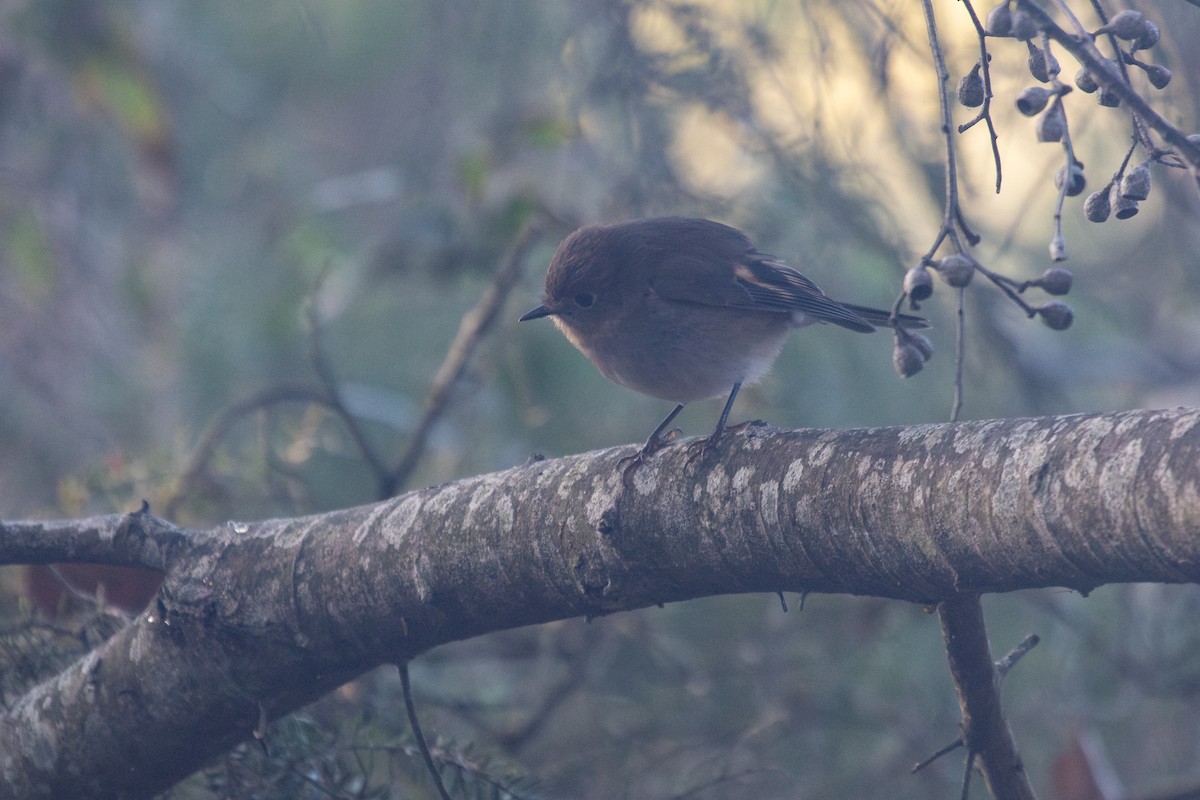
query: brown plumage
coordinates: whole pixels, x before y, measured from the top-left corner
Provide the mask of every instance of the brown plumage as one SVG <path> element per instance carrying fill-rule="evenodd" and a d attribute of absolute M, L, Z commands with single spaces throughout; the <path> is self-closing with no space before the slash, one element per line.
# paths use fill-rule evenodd
<path fill-rule="evenodd" d="M 661 447 L 660 434 L 687 402 L 730 393 L 726 407 L 710 442 L 720 435 L 740 385 L 759 379 L 771 366 L 791 329 L 825 321 L 861 333 L 892 324 L 890 312 L 842 303 L 827 297 L 812 281 L 774 257 L 760 252 L 742 232 L 711 220 L 668 217 L 582 227 L 566 238 L 555 253 L 547 273 L 543 303 L 520 318 L 526 320 L 549 316 L 572 343 L 612 381 L 646 394 L 679 404 L 647 440 L 644 454 Z M 928 327 L 925 319 L 900 314 L 897 323 L 905 327 Z"/>

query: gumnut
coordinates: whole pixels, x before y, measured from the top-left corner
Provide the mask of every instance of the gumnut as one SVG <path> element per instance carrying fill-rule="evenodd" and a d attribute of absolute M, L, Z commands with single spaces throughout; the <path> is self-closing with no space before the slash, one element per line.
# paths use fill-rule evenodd
<path fill-rule="evenodd" d="M 937 265 L 938 272 L 944 281 L 949 285 L 956 288 L 962 288 L 968 285 L 973 277 L 976 265 L 974 259 L 962 253 L 954 253 L 941 260 Z"/>
<path fill-rule="evenodd" d="M 1114 184 L 1110 191 L 1109 200 L 1112 210 L 1113 216 L 1120 220 L 1128 219 L 1136 215 L 1139 210 L 1137 201 L 1122 196 L 1119 184 Z"/>
<path fill-rule="evenodd" d="M 931 341 L 925 336 L 919 333 L 908 331 L 906 334 L 907 343 L 916 348 L 926 362 L 930 360 L 934 352 L 934 347 Z"/>
<path fill-rule="evenodd" d="M 1085 217 L 1092 222 L 1098 223 L 1106 221 L 1111 214 L 1110 193 L 1113 185 L 1109 184 L 1088 196 L 1085 201 L 1084 206 Z"/>
<path fill-rule="evenodd" d="M 1086 186 L 1086 179 L 1083 171 L 1082 164 L 1076 161 L 1070 165 L 1070 178 L 1067 182 L 1066 195 L 1073 197 L 1079 195 L 1083 191 Z M 1067 165 L 1064 164 L 1057 172 L 1054 180 L 1056 188 L 1062 188 L 1067 172 Z"/>
<path fill-rule="evenodd" d="M 1150 190 L 1151 178 L 1149 167 L 1144 163 L 1124 174 L 1120 186 L 1120 194 L 1122 198 L 1135 201 L 1141 201 L 1147 198 Z"/>
<path fill-rule="evenodd" d="M 1009 4 L 1006 0 L 990 10 L 986 18 L 985 27 L 988 35 L 995 37 L 1009 37 L 1012 27 L 1012 15 L 1009 8 Z"/>
<path fill-rule="evenodd" d="M 909 343 L 901 342 L 898 337 L 895 342 L 892 357 L 895 370 L 902 378 L 908 378 L 920 372 L 924 365 L 925 360 L 918 349 Z"/>
<path fill-rule="evenodd" d="M 1066 260 L 1066 250 L 1065 239 L 1059 231 L 1053 237 L 1048 247 L 1051 261 L 1057 263 Z"/>
<path fill-rule="evenodd" d="M 1073 312 L 1070 306 L 1060 301 L 1050 301 L 1034 309 L 1036 313 L 1044 324 L 1054 330 L 1065 330 L 1070 327 L 1073 321 Z"/>
<path fill-rule="evenodd" d="M 1014 38 L 1021 41 L 1027 41 L 1031 39 L 1040 32 L 1038 25 L 1032 16 L 1019 9 L 1012 14 L 1011 21 L 1010 35 Z"/>
<path fill-rule="evenodd" d="M 1048 83 L 1050 79 L 1050 63 L 1052 59 L 1046 52 L 1029 42 L 1027 42 L 1028 51 L 1027 66 L 1032 76 L 1041 83 Z M 1053 64 L 1057 69 L 1057 61 Z"/>
<path fill-rule="evenodd" d="M 1142 33 L 1134 40 L 1133 47 L 1134 50 L 1147 50 L 1153 47 L 1158 43 L 1160 36 L 1159 26 L 1154 22 L 1146 19 Z"/>
<path fill-rule="evenodd" d="M 964 107 L 979 107 L 984 103 L 985 97 L 984 83 L 980 73 L 980 64 L 977 62 L 970 72 L 962 77 L 958 86 L 958 100 Z"/>
<path fill-rule="evenodd" d="M 1068 270 L 1057 266 L 1046 270 L 1035 283 L 1050 295 L 1059 296 L 1068 294 L 1072 284 L 1072 273 Z"/>
<path fill-rule="evenodd" d="M 1032 86 L 1023 90 L 1018 96 L 1016 102 L 1017 109 L 1024 115 L 1030 117 L 1036 115 L 1044 109 L 1049 101 L 1054 95 L 1053 91 L 1037 86 Z"/>
<path fill-rule="evenodd" d="M 1147 22 L 1144 15 L 1139 11 L 1131 9 L 1126 9 L 1114 15 L 1105 26 L 1101 27 L 1096 33 L 1111 33 L 1121 39 L 1126 40 L 1136 40 L 1145 33 Z"/>
<path fill-rule="evenodd" d="M 1144 70 L 1149 81 L 1154 88 L 1159 89 L 1165 88 L 1170 82 L 1173 76 L 1171 71 L 1167 68 L 1160 65 L 1150 64 L 1145 66 Z"/>
<path fill-rule="evenodd" d="M 920 302 L 929 298 L 934 290 L 931 276 L 927 268 L 922 265 L 908 270 L 904 277 L 903 286 L 904 290 L 912 300 Z"/>
<path fill-rule="evenodd" d="M 1061 141 L 1067 135 L 1067 126 L 1065 113 L 1060 99 L 1056 98 L 1048 109 L 1039 116 L 1035 128 L 1038 141 L 1048 143 Z"/>
<path fill-rule="evenodd" d="M 1075 75 L 1074 81 L 1077 88 L 1086 93 L 1094 93 L 1100 88 L 1091 72 L 1084 68 L 1080 68 Z"/>

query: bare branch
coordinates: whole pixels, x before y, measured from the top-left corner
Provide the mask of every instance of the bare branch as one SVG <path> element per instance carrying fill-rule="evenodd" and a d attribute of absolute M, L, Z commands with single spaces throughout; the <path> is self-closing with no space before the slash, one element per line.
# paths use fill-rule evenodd
<path fill-rule="evenodd" d="M 1143 121 L 1169 144 L 1190 164 L 1193 175 L 1200 182 L 1200 146 L 1189 141 L 1186 135 L 1157 112 L 1121 75 L 1098 50 L 1090 37 L 1075 36 L 1063 30 L 1041 6 L 1032 0 L 1017 0 L 1019 7 L 1031 15 L 1037 22 L 1039 28 L 1075 57 L 1092 75 L 1097 83 L 1114 94 L 1124 103 Z"/>
<path fill-rule="evenodd" d="M 967 770 L 971 768 L 972 759 L 978 763 L 993 797 L 1009 800 L 1032 800 L 1034 794 L 1016 749 L 1015 742 L 1002 712 L 999 696 L 999 677 L 990 652 L 979 595 L 965 594 L 946 599 L 938 606 L 950 669 L 959 698 L 964 738 L 968 753 Z"/>
<path fill-rule="evenodd" d="M 62 523 L 0 523 L 0 562 L 106 557 L 110 562 L 166 565 L 167 577 L 153 607 L 65 671 L 31 690 L 0 717 L 0 797 L 151 796 L 256 729 L 261 715 L 277 717 L 381 663 L 407 660 L 442 643 L 512 627 L 732 592 L 843 592 L 924 601 L 1021 588 L 1061 585 L 1083 591 L 1115 581 L 1195 582 L 1200 579 L 1200 510 L 1194 489 L 1200 482 L 1200 410 L 1173 410 L 849 431 L 787 431 L 751 426 L 729 436 L 708 456 L 690 460 L 687 447 L 667 447 L 642 467 L 626 490 L 619 465 L 633 446 L 548 461 L 413 492 L 383 503 L 315 516 L 222 526 L 203 532 L 174 529 L 144 512 L 91 524 L 97 543 L 87 546 Z"/>
<path fill-rule="evenodd" d="M 166 570 L 178 554 L 187 550 L 194 542 L 195 533 L 178 528 L 150 514 L 149 506 L 145 503 L 140 510 L 126 515 L 107 515 L 74 520 L 0 522 L 0 564 L 92 563 Z"/>
<path fill-rule="evenodd" d="M 330 396 L 316 387 L 302 386 L 273 386 L 257 392 L 227 408 L 212 421 L 201 435 L 188 461 L 166 495 L 163 507 L 165 516 L 169 518 L 175 517 L 188 492 L 193 491 L 201 474 L 207 467 L 218 446 L 234 425 L 245 416 L 274 406 L 293 403 L 312 404 L 332 407 Z"/>
<path fill-rule="evenodd" d="M 980 50 L 979 64 L 984 88 L 983 102 L 977 115 L 966 123 L 960 125 L 957 130 L 961 134 L 968 130 L 980 121 L 984 121 L 988 129 L 995 170 L 995 190 L 997 194 L 1001 192 L 1002 178 L 1002 163 L 998 143 L 998 135 L 991 114 L 991 102 L 994 96 L 992 91 L 990 61 L 990 55 L 987 48 L 986 32 L 970 0 L 962 0 L 977 34 Z"/>
<path fill-rule="evenodd" d="M 381 485 L 382 496 L 388 497 L 405 484 L 422 456 L 432 427 L 445 411 L 451 398 L 451 391 L 464 372 L 469 360 L 496 320 L 511 290 L 520 278 L 526 254 L 541 235 L 541 224 L 534 221 L 526 224 L 521 230 L 495 273 L 493 281 L 475 306 L 462 318 L 459 328 L 433 381 L 425 400 L 425 411 L 413 434 L 408 448 L 395 469 L 385 474 Z"/>

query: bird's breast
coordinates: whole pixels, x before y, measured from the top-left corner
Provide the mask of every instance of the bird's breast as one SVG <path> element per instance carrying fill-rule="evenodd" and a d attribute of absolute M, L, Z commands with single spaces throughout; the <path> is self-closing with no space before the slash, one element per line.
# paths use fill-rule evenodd
<path fill-rule="evenodd" d="M 554 318 L 561 331 L 610 380 L 645 394 L 681 404 L 726 394 L 735 383 L 752 384 L 768 371 L 794 323 L 789 313 L 769 313 L 675 303 L 659 300 L 585 330 L 565 319 Z"/>

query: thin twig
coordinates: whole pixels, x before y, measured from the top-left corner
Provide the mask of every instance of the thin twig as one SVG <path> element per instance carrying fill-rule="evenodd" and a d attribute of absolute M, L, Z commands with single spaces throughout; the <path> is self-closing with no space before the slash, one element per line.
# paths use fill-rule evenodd
<path fill-rule="evenodd" d="M 444 800 L 452 800 L 443 782 L 420 726 L 412 696 L 410 676 L 407 663 L 397 664 L 401 680 L 402 690 L 407 716 L 419 749 L 440 796 Z"/>
<path fill-rule="evenodd" d="M 1020 660 L 1040 642 L 1040 638 L 1035 634 L 1029 634 L 1015 647 L 995 664 L 998 677 L 1002 680 L 1018 664 Z"/>
<path fill-rule="evenodd" d="M 1021 285 L 1012 279 L 988 269 L 981 265 L 977 265 L 975 269 L 1001 290 L 1010 300 L 1016 304 L 1031 318 L 1036 315 L 1036 310 L 1019 295 L 1015 288 Z"/>
<path fill-rule="evenodd" d="M 964 248 L 958 234 L 960 230 L 972 247 L 981 239 L 966 223 L 960 204 L 957 177 L 957 166 L 951 108 L 947 87 L 949 76 L 936 25 L 936 20 L 931 0 L 922 0 L 930 48 L 933 55 L 937 77 L 942 130 L 945 142 L 945 204 L 942 224 L 930 248 L 920 261 L 922 265 L 930 264 L 935 254 L 947 238 L 957 253 L 964 253 Z M 957 420 L 963 401 L 962 375 L 965 343 L 963 339 L 964 326 L 963 293 L 961 287 L 958 291 L 958 315 L 956 327 L 956 370 L 955 389 L 951 412 L 951 421 Z M 986 66 L 986 48 L 982 46 L 984 31 L 968 1 L 967 6 L 980 36 L 982 56 Z M 999 190 L 1000 166 L 998 151 L 996 155 L 997 177 L 997 190 Z M 975 262 L 977 268 L 983 270 L 982 266 Z M 991 126 L 990 114 L 987 122 Z"/>
<path fill-rule="evenodd" d="M 519 233 L 497 270 L 491 284 L 476 305 L 462 318 L 459 328 L 433 381 L 425 400 L 425 410 L 413 434 L 408 447 L 395 469 L 383 474 L 381 485 L 383 496 L 390 497 L 406 481 L 424 453 L 430 431 L 435 423 L 447 409 L 454 387 L 464 372 L 469 360 L 497 318 L 511 290 L 519 280 L 527 253 L 541 234 L 541 224 L 534 220 L 526 224 Z"/>
<path fill-rule="evenodd" d="M 1200 186 L 1200 146 L 1190 142 L 1182 131 L 1160 115 L 1123 76 L 1125 67 L 1121 58 L 1116 59 L 1118 71 L 1114 73 L 1108 65 L 1109 60 L 1102 55 L 1090 37 L 1075 36 L 1064 31 L 1040 5 L 1030 0 L 1016 0 L 1019 8 L 1031 15 L 1040 29 L 1057 42 L 1089 71 L 1099 85 L 1113 93 L 1142 122 L 1157 133 L 1189 163 L 1193 175 Z"/>
<path fill-rule="evenodd" d="M 960 796 L 960 800 L 968 800 L 971 780 L 974 768 L 974 762 L 978 754 L 968 749 L 965 760 Z"/>
<path fill-rule="evenodd" d="M 1064 111 L 1061 115 L 1063 126 L 1061 141 L 1066 155 L 1066 162 L 1063 168 L 1063 177 L 1060 182 L 1054 216 L 1054 233 L 1049 247 L 1052 262 L 1059 262 L 1066 259 L 1066 247 L 1062 229 L 1063 208 L 1078 162 L 1074 153 L 1067 116 Z M 1055 93 L 1053 103 L 1057 106 L 1062 107 L 1062 97 L 1071 90 L 1060 81 L 1060 65 L 1051 50 L 1049 36 L 1043 31 L 1040 36 L 1043 55 L 1047 70 L 1047 77 Z M 1072 13 L 1071 17 L 1082 31 L 1082 26 Z"/>
<path fill-rule="evenodd" d="M 187 463 L 162 502 L 164 518 L 174 518 L 180 505 L 196 482 L 200 474 L 207 466 L 218 445 L 235 423 L 245 415 L 278 405 L 289 403 L 303 403 L 322 406 L 333 409 L 334 403 L 330 396 L 318 388 L 306 386 L 277 386 L 260 391 L 226 409 L 213 420 L 201 435 Z"/>
<path fill-rule="evenodd" d="M 949 421 L 954 422 L 958 421 L 963 402 L 963 376 L 965 356 L 965 311 L 964 306 L 965 288 L 957 289 L 955 341 L 955 377 L 953 401 Z"/>
<path fill-rule="evenodd" d="M 309 328 L 310 358 L 313 368 L 329 396 L 332 410 L 342 420 L 364 459 L 370 467 L 373 474 L 380 476 L 385 475 L 387 468 L 382 457 L 375 449 L 365 430 L 346 405 L 339 389 L 339 381 L 335 372 L 325 353 L 322 344 L 323 330 L 319 316 L 319 296 L 327 274 L 327 267 L 319 276 L 309 298 L 306 315 Z"/>
<path fill-rule="evenodd" d="M 981 73 L 984 85 L 984 100 L 979 112 L 972 120 L 958 126 L 958 132 L 962 134 L 982 120 L 988 128 L 995 169 L 995 190 L 998 195 L 1001 191 L 1002 177 L 1002 164 L 998 144 L 998 135 L 990 112 L 993 95 L 990 74 L 990 56 L 986 43 L 986 30 L 969 0 L 962 0 L 974 27 L 979 41 Z"/>
<path fill-rule="evenodd" d="M 945 236 L 949 236 L 961 253 L 962 248 L 957 236 L 956 223 L 960 226 L 971 244 L 977 243 L 977 237 L 962 225 L 963 216 L 959 205 L 956 152 L 953 139 L 954 133 L 952 115 L 947 87 L 949 75 L 938 34 L 931 0 L 922 0 L 930 48 L 933 55 L 938 82 L 938 90 L 942 131 L 945 143 L 946 172 L 945 177 L 945 204 L 942 229 L 926 260 L 931 257 Z"/>
<path fill-rule="evenodd" d="M 1069 3 L 1064 0 L 1054 0 L 1055 4 L 1066 17 L 1070 20 L 1078 35 L 1083 36 L 1087 36 L 1088 32 L 1071 7 Z"/>
<path fill-rule="evenodd" d="M 931 764 L 938 759 L 960 747 L 964 744 L 963 738 L 959 737 L 950 743 L 923 760 L 914 765 L 910 772 L 915 773 L 923 769 Z"/>
<path fill-rule="evenodd" d="M 1124 53 L 1119 39 L 1110 31 L 1105 37 L 1114 53 L 1116 62 L 1122 81 L 1131 86 L 1129 73 L 1124 60 Z M 1134 140 L 1148 150 L 1153 149 L 1153 143 L 1149 140 L 1148 133 L 1137 114 L 1131 114 L 1131 126 Z M 1092 0 L 1092 6 L 1101 22 L 1102 26 L 1106 26 L 1109 21 L 1109 16 L 1099 0 Z M 1084 30 L 1081 34 L 1082 41 L 1095 41 L 1091 34 Z"/>

